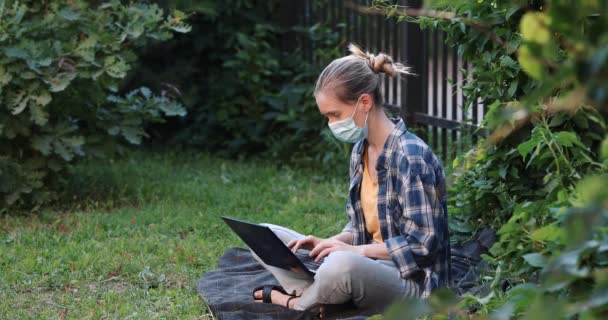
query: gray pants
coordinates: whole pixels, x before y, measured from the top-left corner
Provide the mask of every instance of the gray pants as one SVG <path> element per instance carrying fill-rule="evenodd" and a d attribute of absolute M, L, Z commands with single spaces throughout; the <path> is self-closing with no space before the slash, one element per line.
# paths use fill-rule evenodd
<path fill-rule="evenodd" d="M 253 255 L 265 268 L 271 272 L 286 292 L 300 296 L 294 305 L 294 310 L 314 310 L 322 304 L 340 304 L 345 303 L 352 299 L 353 303 L 359 308 L 367 308 L 382 309 L 390 304 L 395 298 L 410 297 L 418 297 L 420 293 L 419 286 L 411 280 L 401 278 L 397 268 L 392 260 L 375 260 L 350 251 L 334 251 L 326 257 L 314 276 L 314 280 L 300 274 L 265 264 L 250 248 Z M 267 226 L 286 244 L 291 240 L 304 238 L 306 236 L 287 228 L 273 224 L 264 223 L 260 224 Z"/>

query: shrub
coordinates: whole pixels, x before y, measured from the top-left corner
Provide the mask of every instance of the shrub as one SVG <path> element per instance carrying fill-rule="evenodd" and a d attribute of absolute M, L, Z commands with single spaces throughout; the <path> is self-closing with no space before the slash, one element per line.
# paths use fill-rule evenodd
<path fill-rule="evenodd" d="M 193 7 L 176 0 L 162 1 L 166 6 L 183 5 L 182 10 L 198 12 L 192 18 L 193 32 L 179 36 L 171 41 L 143 49 L 138 75 L 128 86 L 135 87 L 143 84 L 155 88 L 163 88 L 166 81 L 176 84 L 188 109 L 188 116 L 150 127 L 158 143 L 169 141 L 173 144 L 207 150 L 225 157 L 265 157 L 277 162 L 320 167 L 334 173 L 347 173 L 349 146 L 335 141 L 328 130 L 326 122 L 319 113 L 312 95 L 312 90 L 322 64 L 342 54 L 344 49 L 338 38 L 338 31 L 319 24 L 306 28 L 298 26 L 287 30 L 279 25 L 280 1 L 253 2 L 249 1 L 211 2 Z M 289 30 L 299 39 L 307 38 L 315 49 L 314 55 L 320 58 L 320 65 L 303 61 L 299 46 L 289 53 L 282 50 L 280 40 Z"/>
<path fill-rule="evenodd" d="M 449 313 L 455 318 L 537 319 L 562 318 L 602 319 L 606 317 L 606 274 L 608 239 L 608 196 L 603 187 L 608 184 L 608 132 L 606 128 L 608 58 L 607 18 L 602 14 L 608 10 L 606 2 L 585 1 L 575 4 L 565 0 L 539 1 L 434 1 L 435 9 L 446 10 L 449 14 L 426 11 L 416 12 L 429 17 L 407 17 L 425 27 L 437 27 L 446 32 L 449 44 L 458 46 L 458 53 L 471 63 L 473 80 L 463 89 L 473 101 L 482 100 L 490 107 L 483 123 L 493 134 L 455 161 L 456 172 L 449 206 L 451 232 L 461 241 L 477 229 L 489 226 L 498 231 L 499 239 L 484 258 L 495 268 L 484 277 L 490 290 L 488 295 L 458 298 L 445 291 L 437 291 L 430 300 L 396 307 L 393 312 L 415 309 L 438 318 Z M 396 9 L 387 1 L 377 0 L 375 4 L 384 9 Z"/>
<path fill-rule="evenodd" d="M 100 3 L 93 1 L 22 1 L 0 0 L 0 99 L 2 106 L 0 113 L 0 213 L 11 207 L 35 207 L 57 198 L 57 191 L 71 163 L 79 158 L 90 156 L 109 156 L 124 149 L 125 143 L 138 144 L 146 134 L 142 129 L 145 122 L 162 121 L 162 116 L 184 115 L 184 109 L 166 94 L 154 95 L 148 88 L 141 88 L 123 97 L 117 96 L 116 91 L 136 58 L 132 50 L 151 41 L 166 40 L 172 37 L 172 32 L 187 32 L 190 27 L 183 22 L 186 16 L 178 10 L 166 18 L 157 5 L 137 4 L 124 5 L 117 0 Z"/>

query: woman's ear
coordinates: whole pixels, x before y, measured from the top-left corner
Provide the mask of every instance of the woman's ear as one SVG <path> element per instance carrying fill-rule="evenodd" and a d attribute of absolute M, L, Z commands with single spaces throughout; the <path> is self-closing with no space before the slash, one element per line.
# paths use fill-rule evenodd
<path fill-rule="evenodd" d="M 361 103 L 365 112 L 370 112 L 373 105 L 373 100 L 370 94 L 363 94 L 361 97 Z"/>

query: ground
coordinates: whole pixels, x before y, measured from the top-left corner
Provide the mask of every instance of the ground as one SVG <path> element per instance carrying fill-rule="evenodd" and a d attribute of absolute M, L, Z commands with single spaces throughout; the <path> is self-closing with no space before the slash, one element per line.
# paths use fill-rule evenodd
<path fill-rule="evenodd" d="M 231 161 L 195 153 L 171 153 L 146 151 L 128 154 L 124 159 L 110 162 L 97 160 L 79 164 L 70 178 L 70 201 L 62 200 L 62 208 L 41 210 L 37 213 L 14 213 L 0 217 L 0 316 L 7 319 L 48 318 L 73 319 L 93 318 L 178 319 L 211 319 L 206 306 L 196 293 L 196 282 L 205 272 L 214 269 L 221 254 L 230 246 L 247 247 L 218 217 L 225 215 L 255 222 L 266 222 L 282 225 L 303 233 L 326 237 L 337 234 L 348 221 L 344 209 L 349 179 L 338 174 L 334 177 L 322 176 L 313 170 L 281 168 L 276 164 L 263 161 Z"/>

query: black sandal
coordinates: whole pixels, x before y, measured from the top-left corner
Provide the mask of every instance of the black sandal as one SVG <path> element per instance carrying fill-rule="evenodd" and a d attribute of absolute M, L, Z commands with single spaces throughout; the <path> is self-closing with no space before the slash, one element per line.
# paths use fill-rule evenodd
<path fill-rule="evenodd" d="M 253 289 L 252 294 L 254 301 L 257 301 L 261 300 L 265 303 L 272 303 L 271 296 L 271 294 L 272 290 L 276 290 L 286 295 L 290 296 L 286 303 L 286 307 L 289 308 L 289 304 L 290 300 L 298 296 L 290 294 L 288 294 L 284 289 L 282 286 L 272 285 L 262 285 Z M 255 292 L 259 290 L 263 290 L 262 295 L 262 299 L 256 299 L 255 296 Z"/>

